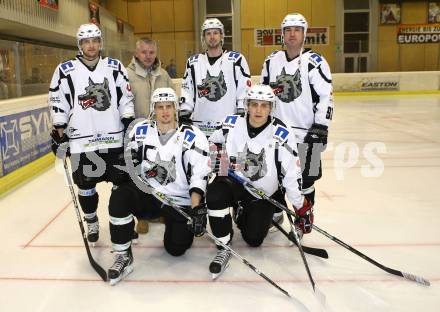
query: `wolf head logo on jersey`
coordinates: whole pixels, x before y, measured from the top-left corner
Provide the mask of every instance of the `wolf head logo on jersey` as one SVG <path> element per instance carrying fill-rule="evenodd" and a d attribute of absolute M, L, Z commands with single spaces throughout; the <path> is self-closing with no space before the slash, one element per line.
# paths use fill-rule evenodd
<path fill-rule="evenodd" d="M 271 86 L 276 96 L 283 102 L 287 103 L 291 102 L 300 96 L 302 92 L 302 88 L 301 83 L 299 70 L 296 71 L 294 75 L 286 74 L 285 68 L 283 68 L 281 74 L 276 76 L 276 81 L 270 83 L 270 87 Z"/>
<path fill-rule="evenodd" d="M 145 172 L 145 176 L 148 178 L 153 178 L 159 183 L 164 186 L 175 181 L 176 179 L 176 174 L 175 157 L 173 156 L 171 160 L 167 161 L 161 160 L 159 153 L 156 153 L 156 160 L 153 162 L 146 159 L 146 161 L 152 166 L 147 170 Z"/>
<path fill-rule="evenodd" d="M 90 77 L 88 81 L 89 85 L 85 89 L 85 93 L 78 96 L 79 103 L 84 110 L 90 108 L 90 107 L 94 109 L 99 111 L 103 111 L 107 110 L 110 106 L 111 100 L 111 95 L 109 89 L 109 83 L 106 77 L 103 83 L 94 83 Z"/>
<path fill-rule="evenodd" d="M 197 86 L 199 98 L 206 97 L 210 101 L 215 102 L 222 98 L 227 92 L 227 88 L 223 73 L 221 70 L 218 76 L 211 76 L 208 70 L 206 77 L 202 80 L 202 84 Z"/>
<path fill-rule="evenodd" d="M 267 174 L 267 166 L 265 156 L 265 151 L 263 147 L 258 154 L 251 152 L 246 144 L 242 153 L 238 153 L 238 162 L 240 170 L 245 177 L 249 178 L 252 182 L 260 179 Z"/>

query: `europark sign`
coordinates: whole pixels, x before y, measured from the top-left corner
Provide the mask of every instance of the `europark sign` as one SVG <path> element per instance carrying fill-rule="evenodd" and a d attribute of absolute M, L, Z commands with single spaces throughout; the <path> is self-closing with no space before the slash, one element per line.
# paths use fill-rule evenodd
<path fill-rule="evenodd" d="M 407 25 L 403 24 L 398 26 L 397 37 L 397 44 L 410 44 L 433 43 L 440 43 L 440 24 L 417 24 Z"/>

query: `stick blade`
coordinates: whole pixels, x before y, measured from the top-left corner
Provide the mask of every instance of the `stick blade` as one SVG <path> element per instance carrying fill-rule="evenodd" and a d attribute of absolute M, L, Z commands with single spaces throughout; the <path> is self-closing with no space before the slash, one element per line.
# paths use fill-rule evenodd
<path fill-rule="evenodd" d="M 83 239 L 85 246 L 86 252 L 90 263 L 93 268 L 98 274 L 105 283 L 107 280 L 107 273 L 94 259 L 92 255 L 87 241 L 85 237 L 83 237 Z"/>
<path fill-rule="evenodd" d="M 95 261 L 91 262 L 91 264 L 92 266 L 98 274 L 105 283 L 107 280 L 107 274 L 105 270 L 98 264 Z"/>
<path fill-rule="evenodd" d="M 425 286 L 429 286 L 431 285 L 429 281 L 421 277 L 411 274 L 402 272 L 402 275 L 405 279 L 416 282 L 417 283 Z"/>
<path fill-rule="evenodd" d="M 329 257 L 327 252 L 325 249 L 310 247 L 303 245 L 302 244 L 302 248 L 305 253 L 326 259 Z M 291 242 L 291 247 L 294 243 L 294 245 L 298 246 L 298 244 L 292 231 L 290 231 L 287 235 L 290 242 Z M 281 228 L 280 231 L 282 230 Z"/>

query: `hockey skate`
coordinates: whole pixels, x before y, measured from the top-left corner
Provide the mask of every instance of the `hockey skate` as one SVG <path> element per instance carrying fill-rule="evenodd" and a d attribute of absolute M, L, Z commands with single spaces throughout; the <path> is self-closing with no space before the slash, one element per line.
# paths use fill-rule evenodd
<path fill-rule="evenodd" d="M 91 220 L 84 218 L 87 224 L 87 239 L 90 244 L 94 247 L 99 238 L 99 225 L 98 218 L 96 216 Z"/>
<path fill-rule="evenodd" d="M 274 213 L 273 216 L 272 221 L 276 222 L 277 224 L 282 225 L 284 220 L 284 216 L 283 212 L 278 212 L 280 213 Z M 272 223 L 268 231 L 272 233 L 277 231 L 277 229 Z"/>
<path fill-rule="evenodd" d="M 215 257 L 211 263 L 210 264 L 209 269 L 212 274 L 212 279 L 214 280 L 218 278 L 224 271 L 229 265 L 229 261 L 231 256 L 231 252 L 228 250 L 220 246 L 217 246 L 217 253 Z"/>
<path fill-rule="evenodd" d="M 108 271 L 108 277 L 110 285 L 114 285 L 120 281 L 133 271 L 133 258 L 132 254 L 131 249 L 120 252 L 113 251 L 116 255 L 115 257 L 115 261 Z"/>

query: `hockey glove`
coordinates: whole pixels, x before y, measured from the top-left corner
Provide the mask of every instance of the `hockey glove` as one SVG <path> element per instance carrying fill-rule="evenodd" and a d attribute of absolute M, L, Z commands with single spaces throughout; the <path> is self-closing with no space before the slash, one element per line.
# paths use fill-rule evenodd
<path fill-rule="evenodd" d="M 179 126 L 183 124 L 188 125 L 192 125 L 191 115 L 192 113 L 188 111 L 179 111 L 178 114 L 178 120 Z"/>
<path fill-rule="evenodd" d="M 304 198 L 304 202 L 303 206 L 299 209 L 295 209 L 297 216 L 295 219 L 295 226 L 300 229 L 303 233 L 310 233 L 312 229 L 313 221 L 314 223 L 313 205 Z"/>
<path fill-rule="evenodd" d="M 327 145 L 328 130 L 328 127 L 323 125 L 317 124 L 313 124 L 308 131 L 305 137 L 304 138 L 304 143 L 314 144 L 315 143 L 320 143 L 324 145 Z"/>
<path fill-rule="evenodd" d="M 62 136 L 59 135 L 59 133 L 57 129 L 53 129 L 50 135 L 52 139 L 51 146 L 51 148 L 55 156 L 60 157 L 58 158 L 70 157 L 69 139 L 67 135 L 63 132 Z"/>
<path fill-rule="evenodd" d="M 188 229 L 192 232 L 193 232 L 196 237 L 200 237 L 201 236 L 205 233 L 205 229 L 207 224 L 207 208 L 205 203 L 202 203 L 189 210 L 189 214 L 192 220 L 192 222 L 188 223 Z"/>

